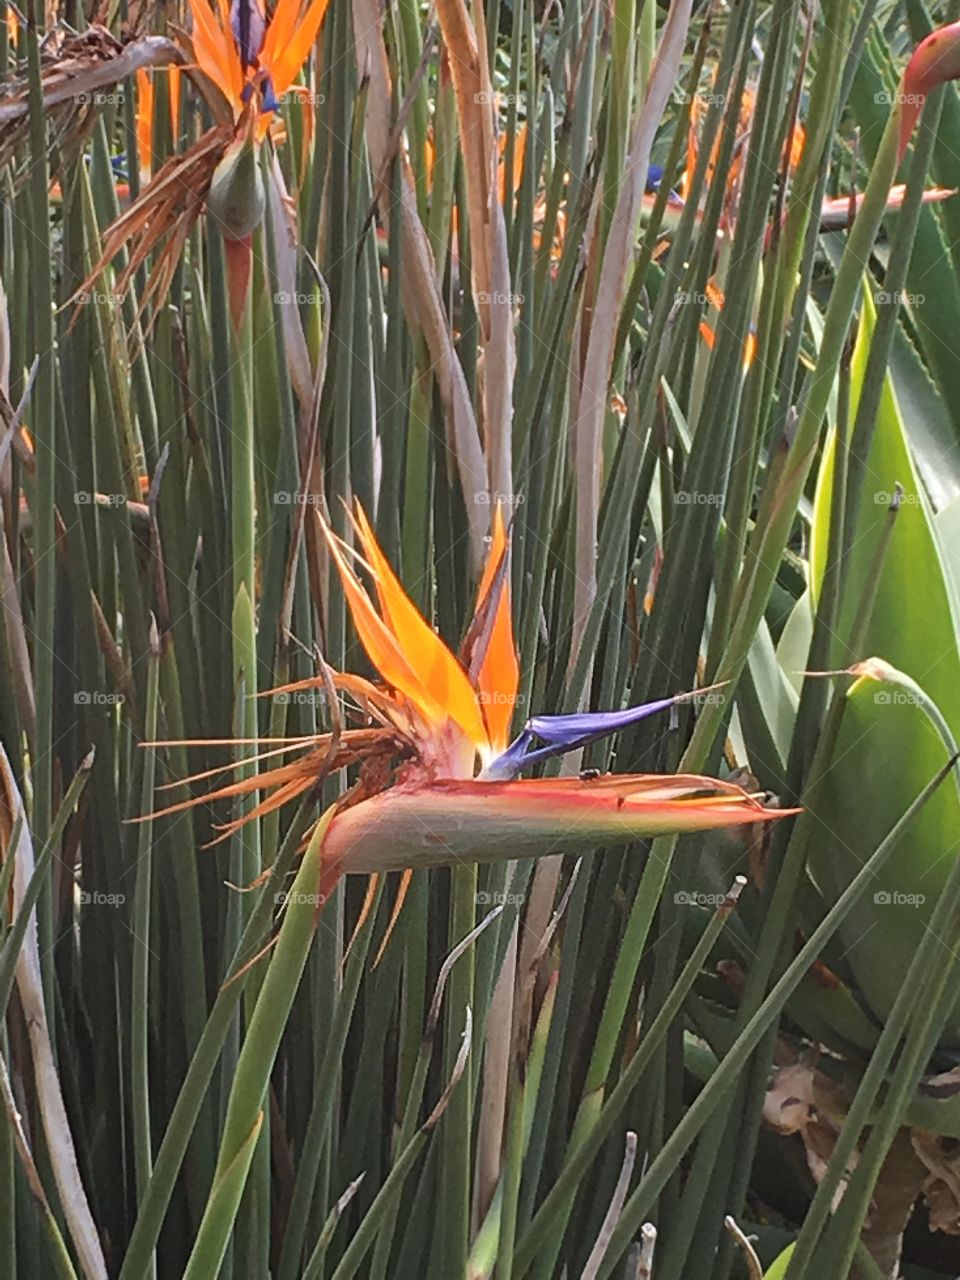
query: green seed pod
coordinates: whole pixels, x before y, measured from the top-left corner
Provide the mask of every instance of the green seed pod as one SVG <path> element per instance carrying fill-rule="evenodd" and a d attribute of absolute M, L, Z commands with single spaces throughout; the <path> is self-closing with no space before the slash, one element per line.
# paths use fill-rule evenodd
<path fill-rule="evenodd" d="M 246 133 L 231 144 L 215 170 L 207 198 L 207 211 L 226 239 L 241 240 L 249 236 L 262 220 L 265 209 L 265 194 L 258 162 L 258 149 L 250 133 Z"/>

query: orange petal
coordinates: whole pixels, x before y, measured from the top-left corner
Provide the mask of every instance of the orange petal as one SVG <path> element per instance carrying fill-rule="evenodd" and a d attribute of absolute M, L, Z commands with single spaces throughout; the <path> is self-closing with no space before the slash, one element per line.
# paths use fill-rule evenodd
<path fill-rule="evenodd" d="M 154 97 L 153 78 L 142 68 L 138 68 L 136 74 L 137 98 L 136 129 L 139 165 L 142 174 L 149 175 L 152 169 L 152 148 Z"/>
<path fill-rule="evenodd" d="M 327 9 L 328 0 L 311 0 L 301 20 L 296 21 L 299 11 L 298 0 L 292 4 L 294 21 L 288 32 L 288 13 L 291 6 L 285 4 L 285 0 L 280 0 L 273 20 L 270 25 L 260 57 L 261 64 L 270 72 L 275 93 L 280 96 L 288 89 L 305 63 L 316 38 Z M 274 37 L 278 17 L 282 20 Z"/>
<path fill-rule="evenodd" d="M 478 687 L 492 746 L 499 752 L 507 746 L 519 685 L 519 667 L 513 636 L 509 575 L 504 575 L 486 651 L 477 676 Z M 492 587 L 501 563 L 508 550 L 508 542 L 501 504 L 497 503 L 494 514 L 491 544 L 479 590 L 476 609 L 478 614 Z"/>
<path fill-rule="evenodd" d="M 322 525 L 335 564 L 338 571 L 357 634 L 369 658 L 387 684 L 405 696 L 429 723 L 439 726 L 446 720 L 446 712 L 423 684 L 398 642 L 393 632 L 378 615 L 364 589 L 347 563 L 332 531 Z"/>
<path fill-rule="evenodd" d="M 708 281 L 705 288 L 706 297 L 717 309 L 722 310 L 724 306 L 725 301 L 723 292 L 711 281 Z"/>
<path fill-rule="evenodd" d="M 181 82 L 181 67 L 172 64 L 168 69 L 169 73 L 169 99 L 172 136 L 176 139 L 179 133 Z"/>
<path fill-rule="evenodd" d="M 266 32 L 259 57 L 261 65 L 271 72 L 283 48 L 288 44 L 294 33 L 300 8 L 300 0 L 278 0 Z"/>
<path fill-rule="evenodd" d="M 372 568 L 383 619 L 392 632 L 399 647 L 432 699 L 442 707 L 472 743 L 485 748 L 488 744 L 488 734 L 475 692 L 465 671 L 456 658 L 425 620 L 404 590 L 380 548 L 365 513 L 358 506 L 357 523 L 365 555 Z"/>
<path fill-rule="evenodd" d="M 240 107 L 243 82 L 243 73 L 233 36 L 229 28 L 229 11 L 227 11 L 227 25 L 226 30 L 220 24 L 205 0 L 188 0 L 193 20 L 192 43 L 199 67 L 218 87 L 230 103 L 236 107 Z"/>

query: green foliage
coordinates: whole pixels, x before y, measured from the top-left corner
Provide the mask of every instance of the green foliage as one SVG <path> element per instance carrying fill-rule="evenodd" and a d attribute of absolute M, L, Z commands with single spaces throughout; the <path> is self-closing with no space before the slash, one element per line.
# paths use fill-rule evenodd
<path fill-rule="evenodd" d="M 444 1279 L 635 1275 L 652 1252 L 654 1280 L 729 1280 L 748 1264 L 723 1219 L 739 1222 L 773 1278 L 889 1274 L 904 1223 L 863 1231 L 870 1198 L 896 1181 L 909 1219 L 927 1176 L 903 1155 L 912 1130 L 957 1139 L 957 901 L 960 541 L 958 198 L 920 204 L 925 186 L 957 182 L 955 88 L 931 92 L 908 160 L 898 172 L 899 71 L 934 19 L 919 1 L 844 0 L 813 16 L 798 0 L 661 10 L 649 3 L 419 7 L 333 0 L 270 138 L 241 145 L 247 195 L 223 239 L 215 193 L 234 116 L 196 74 L 182 71 L 176 115 L 164 41 L 193 26 L 188 7 L 141 6 L 137 38 L 114 46 L 101 31 L 59 47 L 39 5 L 14 42 L 0 30 L 0 158 L 5 199 L 0 231 L 0 945 L 0 1274 Z M 256 791 L 136 820 L 291 758 L 287 745 L 337 727 L 325 690 L 272 691 L 330 668 L 370 676 L 319 521 L 350 540 L 349 502 L 359 498 L 410 595 L 454 650 L 465 637 L 496 499 L 511 516 L 511 587 L 521 679 L 514 729 L 530 714 L 629 706 L 698 686 L 702 695 L 583 752 L 588 769 L 728 775 L 805 812 L 768 830 L 661 837 L 620 850 L 418 870 L 393 928 L 398 876 L 323 887 L 307 830 L 357 779 L 355 768 L 318 780 L 297 803 L 259 812 Z M 825 1163 L 809 1162 L 769 1102 L 787 1061 L 821 1099 Z M 855 183 L 865 198 L 852 228 L 820 232 L 818 209 Z M 167 259 L 153 185 L 164 162 L 178 196 Z M 951 1240 L 936 1255 L 908 1231 L 904 1264 L 960 1271 Z M 46 6 L 61 39 L 85 26 L 81 8 Z M 155 114 L 139 128 L 145 51 L 151 50 Z M 839 1212 L 831 1208 L 854 1152 L 860 1161 Z M 909 182 L 898 213 L 887 208 L 895 177 Z M 659 187 L 643 188 L 650 159 L 665 167 Z M 56 88 L 68 56 L 73 97 Z"/>

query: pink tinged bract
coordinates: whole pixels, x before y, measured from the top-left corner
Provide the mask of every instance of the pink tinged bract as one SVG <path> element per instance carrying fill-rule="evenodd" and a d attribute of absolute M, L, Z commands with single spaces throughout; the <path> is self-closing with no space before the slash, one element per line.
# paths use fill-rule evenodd
<path fill-rule="evenodd" d="M 366 874 L 469 862 L 485 862 L 572 852 L 623 843 L 642 837 L 740 826 L 788 816 L 798 810 L 771 809 L 734 784 L 695 775 L 611 775 L 597 779 L 550 778 L 514 781 L 441 780 L 430 784 L 400 784 L 335 815 L 323 843 L 321 857 L 324 868 L 344 874 Z"/>
<path fill-rule="evenodd" d="M 931 32 L 917 47 L 909 61 L 902 79 L 899 94 L 901 113 L 899 141 L 899 161 L 903 158 L 927 94 L 934 88 L 960 76 L 960 22 L 955 22 Z"/>

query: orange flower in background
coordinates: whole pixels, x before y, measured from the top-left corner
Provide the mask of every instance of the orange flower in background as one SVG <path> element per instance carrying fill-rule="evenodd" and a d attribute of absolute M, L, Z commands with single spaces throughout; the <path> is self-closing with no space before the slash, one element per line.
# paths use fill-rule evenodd
<path fill-rule="evenodd" d="M 215 10 L 206 0 L 189 0 L 193 23 L 193 49 L 198 67 L 219 90 L 231 108 L 235 121 L 239 119 L 248 100 L 255 94 L 259 95 L 260 120 L 258 126 L 261 137 L 269 126 L 271 113 L 299 74 L 311 50 L 326 12 L 328 0 L 311 0 L 303 7 L 300 0 L 279 0 L 271 19 L 267 21 L 260 0 L 238 0 L 231 9 L 224 0 L 218 0 Z"/>
<path fill-rule="evenodd" d="M 205 0 L 189 0 L 193 23 L 191 45 L 194 62 L 183 69 L 196 77 L 219 121 L 182 154 L 168 158 L 132 205 L 105 231 L 103 256 L 73 298 L 80 302 L 105 268 L 124 247 L 129 255 L 117 278 L 116 293 L 124 294 L 134 274 L 156 250 L 156 256 L 140 300 L 141 310 L 154 315 L 166 296 L 190 230 L 204 212 L 224 238 L 230 314 L 238 325 L 248 300 L 252 268 L 252 235 L 262 220 L 266 201 L 257 152 L 274 120 L 279 100 L 299 75 L 315 41 L 329 0 L 280 0 L 268 23 L 258 0 L 236 0 L 232 8 L 221 0 L 213 7 Z M 141 100 L 137 123 L 140 156 L 152 158 L 153 86 L 145 76 L 139 79 Z M 171 112 L 179 112 L 179 79 L 171 79 Z"/>
<path fill-rule="evenodd" d="M 757 342 L 755 328 L 751 326 L 744 343 L 743 364 L 743 373 L 747 372 L 755 359 Z M 718 312 L 722 312 L 725 302 L 724 293 L 711 282 L 706 283 L 706 297 L 709 302 Z M 716 338 L 715 329 L 705 320 L 699 323 L 699 333 L 711 351 L 715 344 Z"/>
<path fill-rule="evenodd" d="M 136 71 L 137 99 L 136 128 L 138 155 L 140 171 L 146 180 L 153 171 L 153 135 L 155 96 L 154 74 L 141 68 Z M 171 132 L 175 139 L 179 131 L 181 78 L 181 68 L 175 65 L 165 69 L 168 76 L 168 90 Z"/>

